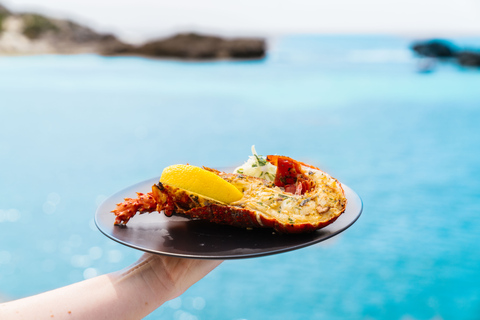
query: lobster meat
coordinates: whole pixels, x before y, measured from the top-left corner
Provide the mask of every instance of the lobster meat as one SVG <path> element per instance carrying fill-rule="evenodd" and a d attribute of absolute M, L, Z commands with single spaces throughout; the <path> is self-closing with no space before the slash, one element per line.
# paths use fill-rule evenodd
<path fill-rule="evenodd" d="M 202 219 L 215 223 L 246 228 L 271 228 L 282 233 L 297 233 L 310 232 L 324 227 L 332 223 L 345 211 L 347 202 L 341 185 L 337 180 L 326 173 L 315 167 L 295 160 L 287 156 L 267 156 L 266 160 L 276 167 L 276 174 L 273 182 L 264 179 L 237 173 L 227 173 L 204 167 L 235 186 L 243 193 L 243 199 L 227 204 L 169 185 L 160 182 L 152 186 L 152 191 L 146 194 L 138 193 L 136 199 L 127 198 L 112 211 L 116 215 L 115 224 L 125 226 L 130 219 L 137 213 L 153 212 L 162 212 L 168 217 L 174 214 L 186 216 L 193 219 Z"/>

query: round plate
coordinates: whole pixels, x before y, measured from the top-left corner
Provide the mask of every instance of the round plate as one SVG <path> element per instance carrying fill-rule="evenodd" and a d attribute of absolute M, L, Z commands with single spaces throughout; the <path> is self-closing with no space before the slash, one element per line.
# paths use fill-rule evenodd
<path fill-rule="evenodd" d="M 159 181 L 159 176 L 131 186 L 115 194 L 104 201 L 98 208 L 95 215 L 95 222 L 100 231 L 108 237 L 124 245 L 143 251 L 152 253 L 186 258 L 209 259 L 236 259 L 257 257 L 285 252 L 301 248 L 315 244 L 330 238 L 342 232 L 352 225 L 361 215 L 363 205 L 361 199 L 352 189 L 342 184 L 348 202 L 345 212 L 333 223 L 324 228 L 311 233 L 301 234 L 280 234 L 271 229 L 256 229 L 250 230 L 180 217 L 167 217 L 162 213 L 153 212 L 134 216 L 125 227 L 114 226 L 115 215 L 111 212 L 125 197 L 136 198 L 136 192 L 150 193 L 152 185 Z"/>

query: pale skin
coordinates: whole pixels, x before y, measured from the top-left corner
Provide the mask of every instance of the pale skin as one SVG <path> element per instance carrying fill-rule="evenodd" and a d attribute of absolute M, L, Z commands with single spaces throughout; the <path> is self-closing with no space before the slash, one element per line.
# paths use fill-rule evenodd
<path fill-rule="evenodd" d="M 58 320 L 93 319 L 111 320 L 130 319 L 142 319 L 164 303 L 179 296 L 221 263 L 221 260 L 204 260 L 188 259 L 148 254 L 144 254 L 136 263 L 120 271 L 100 276 L 37 295 L 13 301 L 0 304 L 0 319 L 5 320 L 16 319 L 54 319 Z"/>

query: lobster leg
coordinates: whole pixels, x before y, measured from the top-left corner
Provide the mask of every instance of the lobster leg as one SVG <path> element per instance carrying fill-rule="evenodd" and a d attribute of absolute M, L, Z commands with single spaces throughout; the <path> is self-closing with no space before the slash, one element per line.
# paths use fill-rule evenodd
<path fill-rule="evenodd" d="M 114 223 L 116 225 L 125 225 L 137 212 L 141 213 L 150 212 L 156 211 L 157 203 L 153 197 L 151 192 L 145 194 L 141 193 L 137 193 L 138 197 L 135 199 L 129 198 L 125 198 L 124 202 L 117 204 L 117 208 L 112 211 L 116 216 Z"/>

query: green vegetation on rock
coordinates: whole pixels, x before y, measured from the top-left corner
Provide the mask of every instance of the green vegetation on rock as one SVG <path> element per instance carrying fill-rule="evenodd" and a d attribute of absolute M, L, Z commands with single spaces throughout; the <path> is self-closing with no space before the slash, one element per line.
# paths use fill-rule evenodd
<path fill-rule="evenodd" d="M 3 31 L 3 23 L 5 19 L 8 16 L 5 14 L 0 12 L 0 35 Z"/>
<path fill-rule="evenodd" d="M 5 7 L 0 4 L 0 34 L 3 30 L 3 24 L 6 18 L 11 14 Z"/>
<path fill-rule="evenodd" d="M 40 15 L 34 14 L 24 14 L 23 17 L 24 24 L 23 33 L 25 36 L 31 39 L 36 39 L 45 33 L 49 31 L 58 32 L 59 28 L 47 18 Z"/>

